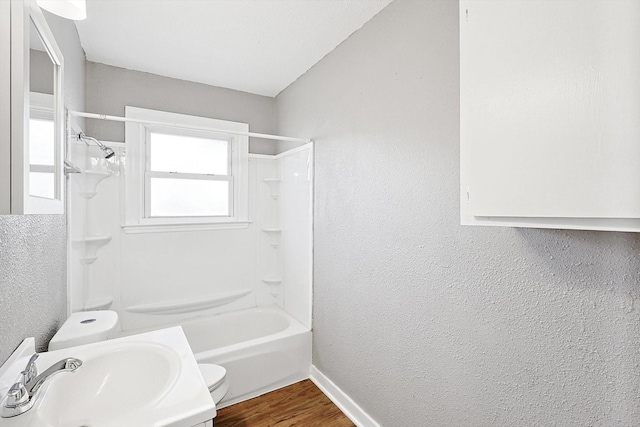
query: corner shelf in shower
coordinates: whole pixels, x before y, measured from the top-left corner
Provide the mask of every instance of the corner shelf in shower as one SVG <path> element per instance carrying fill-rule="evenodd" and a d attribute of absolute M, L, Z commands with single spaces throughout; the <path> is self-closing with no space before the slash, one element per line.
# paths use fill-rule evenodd
<path fill-rule="evenodd" d="M 84 250 L 84 256 L 79 259 L 80 262 L 84 264 L 92 264 L 97 258 L 97 251 L 111 241 L 112 236 L 104 235 L 96 235 L 98 236 L 93 236 L 80 240 L 73 241 L 74 245 L 81 246 Z"/>
<path fill-rule="evenodd" d="M 270 245 L 276 249 L 279 245 L 279 239 L 282 230 L 278 228 L 263 228 L 262 231 L 266 233 L 269 237 Z"/>
<path fill-rule="evenodd" d="M 83 190 L 78 192 L 79 195 L 84 198 L 87 199 L 93 198 L 97 193 L 97 187 L 99 183 L 103 180 L 112 176 L 112 172 L 90 170 L 86 170 L 80 174 L 76 175 L 78 180 L 83 180 L 79 184 Z"/>
<path fill-rule="evenodd" d="M 264 178 L 266 179 L 261 180 L 268 185 L 271 195 L 272 199 L 277 199 L 279 195 L 279 185 L 282 179 L 278 178 Z"/>
<path fill-rule="evenodd" d="M 265 277 L 260 280 L 269 285 L 271 289 L 271 295 L 275 297 L 278 295 L 278 286 L 282 284 L 282 279 L 278 277 Z"/>
<path fill-rule="evenodd" d="M 131 306 L 126 308 L 127 311 L 133 313 L 162 315 L 167 314 L 177 314 L 198 311 L 212 308 L 224 305 L 235 301 L 253 292 L 251 288 L 237 291 L 223 292 L 203 297 L 197 297 L 178 300 L 142 304 Z"/>

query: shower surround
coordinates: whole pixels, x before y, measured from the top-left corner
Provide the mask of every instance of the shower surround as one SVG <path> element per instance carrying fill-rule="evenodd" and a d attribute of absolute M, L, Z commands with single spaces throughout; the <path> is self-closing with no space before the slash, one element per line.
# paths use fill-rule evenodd
<path fill-rule="evenodd" d="M 69 138 L 69 158 L 84 172 L 71 175 L 69 198 L 69 270 L 70 274 L 69 311 L 111 308 L 119 313 L 123 330 L 156 327 L 194 317 L 275 304 L 285 310 L 307 328 L 311 329 L 312 199 L 312 145 L 308 144 L 278 155 L 249 154 L 249 223 L 246 228 L 191 231 L 177 231 L 142 233 L 126 233 L 122 226 L 125 150 L 124 143 L 106 143 L 117 153 L 111 160 L 104 159 L 98 148 Z"/>
<path fill-rule="evenodd" d="M 70 138 L 69 156 L 84 172 L 72 175 L 69 195 L 70 311 L 109 308 L 119 312 L 123 330 L 153 327 L 204 314 L 213 314 L 273 304 L 285 309 L 307 328 L 311 328 L 311 247 L 312 148 L 309 144 L 278 155 L 249 155 L 249 214 L 251 222 L 243 229 L 126 233 L 121 226 L 123 197 L 125 150 L 123 144 L 108 143 L 116 152 L 116 156 L 109 160 L 102 158 L 99 149 Z"/>

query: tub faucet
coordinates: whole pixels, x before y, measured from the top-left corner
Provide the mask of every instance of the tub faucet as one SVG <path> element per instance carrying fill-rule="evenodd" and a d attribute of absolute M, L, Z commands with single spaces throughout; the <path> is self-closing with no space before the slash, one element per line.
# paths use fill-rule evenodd
<path fill-rule="evenodd" d="M 72 372 L 82 366 L 82 361 L 75 358 L 66 358 L 55 363 L 38 376 L 36 364 L 35 363 L 39 356 L 36 352 L 30 359 L 24 371 L 22 371 L 22 379 L 10 388 L 3 403 L 1 417 L 7 418 L 19 415 L 31 409 L 37 397 L 38 392 L 46 381 L 54 375 L 61 372 Z"/>

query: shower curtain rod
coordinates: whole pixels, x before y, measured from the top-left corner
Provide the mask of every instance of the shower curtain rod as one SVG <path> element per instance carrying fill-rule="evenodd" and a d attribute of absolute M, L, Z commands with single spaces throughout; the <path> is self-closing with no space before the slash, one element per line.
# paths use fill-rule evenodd
<path fill-rule="evenodd" d="M 139 119 L 135 119 L 123 117 L 68 110 L 69 115 L 79 117 L 94 119 L 107 120 L 121 122 L 131 122 L 143 124 L 166 126 L 187 129 L 201 130 L 217 132 L 227 134 L 275 140 L 284 141 L 306 143 L 313 142 L 313 140 L 290 137 L 250 132 L 232 131 L 207 127 L 195 126 L 187 126 L 171 123 Z"/>

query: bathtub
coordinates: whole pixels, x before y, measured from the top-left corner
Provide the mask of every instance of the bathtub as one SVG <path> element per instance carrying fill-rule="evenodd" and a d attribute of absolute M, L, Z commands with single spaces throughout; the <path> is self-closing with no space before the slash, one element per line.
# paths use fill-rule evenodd
<path fill-rule="evenodd" d="M 194 318 L 163 327 L 181 325 L 198 363 L 218 364 L 226 368 L 228 381 L 230 385 L 229 391 L 217 408 L 222 408 L 249 399 L 309 377 L 311 362 L 311 332 L 283 310 L 276 306 L 253 308 L 217 315 Z M 120 336 L 130 335 L 142 332 L 142 330 L 121 331 Z"/>

